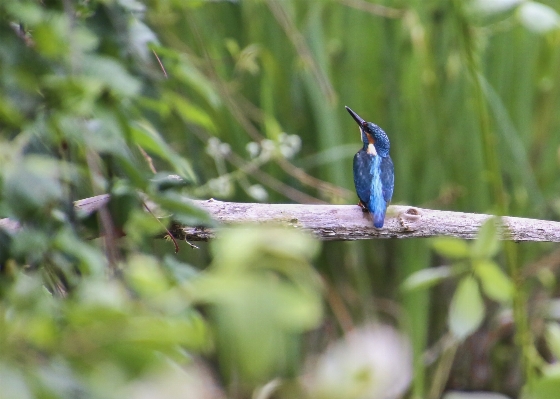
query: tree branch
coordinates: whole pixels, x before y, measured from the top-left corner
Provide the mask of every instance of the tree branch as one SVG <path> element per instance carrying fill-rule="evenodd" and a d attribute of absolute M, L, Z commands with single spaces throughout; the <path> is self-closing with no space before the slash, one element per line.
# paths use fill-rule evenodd
<path fill-rule="evenodd" d="M 211 199 L 204 201 L 193 201 L 193 203 L 207 211 L 219 224 L 275 224 L 297 228 L 309 231 L 322 240 L 351 240 L 381 238 L 404 238 L 448 236 L 466 239 L 474 239 L 479 228 L 492 215 L 444 211 L 418 208 L 409 206 L 395 205 L 389 207 L 384 227 L 378 230 L 373 227 L 369 214 L 364 213 L 358 205 L 318 205 L 246 203 L 224 202 Z M 500 229 L 501 239 L 518 241 L 537 241 L 560 242 L 560 222 L 514 217 L 502 217 L 503 225 Z M 169 230 L 178 239 L 193 241 L 204 241 L 215 237 L 216 229 L 185 226 L 175 223 Z M 109 202 L 109 195 L 101 195 L 74 202 L 77 210 L 86 214 L 91 214 Z M 18 223 L 8 219 L 0 219 L 0 228 L 11 231 L 19 229 Z"/>
<path fill-rule="evenodd" d="M 358 205 L 313 205 L 237 203 L 212 200 L 193 202 L 207 211 L 217 221 L 224 224 L 254 223 L 261 224 L 278 224 L 308 230 L 322 240 L 351 240 L 381 238 L 404 238 L 446 236 L 468 239 L 474 239 L 479 228 L 492 215 L 433 210 L 406 206 L 394 205 L 389 207 L 384 227 L 380 230 L 373 227 L 369 214 L 364 213 Z M 560 222 L 513 217 L 502 217 L 504 225 L 500 229 L 501 238 L 516 241 L 539 241 L 560 242 Z M 214 237 L 215 231 L 211 229 L 182 226 L 177 226 L 171 231 L 179 237 L 190 241 L 205 240 Z"/>

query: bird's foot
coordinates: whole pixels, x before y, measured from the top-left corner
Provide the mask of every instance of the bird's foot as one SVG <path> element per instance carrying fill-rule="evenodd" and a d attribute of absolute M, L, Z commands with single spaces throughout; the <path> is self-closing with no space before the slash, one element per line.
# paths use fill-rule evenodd
<path fill-rule="evenodd" d="M 362 209 L 362 210 L 364 213 L 369 212 L 369 211 L 366 205 L 360 200 L 358 204 Z"/>

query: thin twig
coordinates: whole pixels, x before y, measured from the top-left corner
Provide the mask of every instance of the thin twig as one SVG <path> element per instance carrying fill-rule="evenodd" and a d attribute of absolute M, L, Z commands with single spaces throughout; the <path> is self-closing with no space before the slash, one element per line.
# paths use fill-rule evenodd
<path fill-rule="evenodd" d="M 156 58 L 165 77 L 166 78 L 168 78 L 168 75 L 164 66 L 160 59 L 155 51 L 156 50 L 152 50 L 154 55 Z"/>
<path fill-rule="evenodd" d="M 143 206 L 159 223 L 164 228 L 167 233 L 165 237 L 169 239 L 173 242 L 175 251 L 175 253 L 179 253 L 179 247 L 177 242 L 174 236 L 155 214 L 154 214 L 145 202 L 143 202 Z"/>
<path fill-rule="evenodd" d="M 152 173 L 156 174 L 157 172 L 157 171 L 154 165 L 153 160 L 145 150 L 139 145 L 138 146 L 139 150 L 146 161 Z"/>

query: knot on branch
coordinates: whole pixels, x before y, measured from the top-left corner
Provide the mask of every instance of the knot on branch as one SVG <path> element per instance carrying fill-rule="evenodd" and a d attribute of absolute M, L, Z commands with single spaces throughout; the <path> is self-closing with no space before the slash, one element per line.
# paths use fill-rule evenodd
<path fill-rule="evenodd" d="M 413 207 L 409 207 L 406 211 L 402 212 L 398 215 L 398 220 L 404 231 L 415 231 L 420 227 L 421 223 L 422 215 L 423 215 L 421 210 Z"/>

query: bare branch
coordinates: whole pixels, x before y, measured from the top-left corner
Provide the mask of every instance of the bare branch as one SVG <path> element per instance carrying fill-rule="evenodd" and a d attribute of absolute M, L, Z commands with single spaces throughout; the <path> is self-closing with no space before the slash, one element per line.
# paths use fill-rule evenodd
<path fill-rule="evenodd" d="M 358 205 L 312 205 L 290 204 L 268 204 L 224 202 L 211 199 L 204 201 L 192 201 L 198 206 L 204 209 L 217 221 L 222 224 L 277 224 L 309 231 L 322 240 L 351 240 L 381 238 L 408 238 L 448 236 L 466 239 L 474 239 L 479 228 L 491 215 L 434 210 L 398 205 L 389 206 L 384 228 L 375 230 L 368 214 L 363 212 Z M 500 230 L 502 239 L 520 241 L 537 241 L 560 242 L 560 222 L 514 217 L 502 217 L 503 225 Z M 204 241 L 215 237 L 217 230 L 203 227 L 192 227 L 175 224 L 168 230 L 178 239 L 192 241 Z M 74 202 L 78 211 L 88 214 L 95 212 L 109 201 L 109 195 L 101 195 Z M 19 228 L 18 223 L 7 219 L 0 219 L 0 229 L 15 231 Z"/>
<path fill-rule="evenodd" d="M 261 224 L 275 223 L 309 231 L 322 240 L 351 240 L 381 238 L 404 238 L 446 236 L 468 239 L 474 239 L 479 228 L 492 215 L 433 210 L 406 206 L 394 205 L 389 207 L 384 227 L 380 229 L 374 228 L 368 214 L 363 212 L 358 205 L 314 205 L 237 203 L 210 200 L 193 202 L 210 213 L 211 217 L 224 224 L 256 223 Z M 513 217 L 504 217 L 503 222 L 507 228 L 500 228 L 502 239 L 518 241 L 539 241 L 560 242 L 560 222 Z M 179 237 L 194 241 L 205 240 L 214 237 L 215 232 L 211 229 L 191 227 L 181 227 L 173 229 L 174 233 L 185 234 Z"/>

